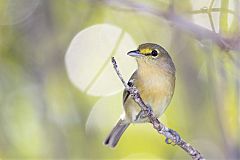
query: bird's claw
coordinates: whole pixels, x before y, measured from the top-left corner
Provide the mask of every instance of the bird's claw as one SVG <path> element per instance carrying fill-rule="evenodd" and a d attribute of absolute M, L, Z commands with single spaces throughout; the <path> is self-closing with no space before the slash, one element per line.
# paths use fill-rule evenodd
<path fill-rule="evenodd" d="M 144 110 L 142 110 L 138 113 L 136 117 L 136 121 L 142 119 L 143 119 L 149 116 L 149 115 L 152 111 L 151 107 L 148 105 L 148 108 Z"/>
<path fill-rule="evenodd" d="M 174 137 L 174 141 L 169 138 L 166 138 L 165 141 L 167 144 L 171 144 L 175 145 L 179 143 L 181 140 L 181 138 L 179 134 L 175 131 L 171 129 L 169 129 L 168 132 L 170 132 L 173 136 Z"/>

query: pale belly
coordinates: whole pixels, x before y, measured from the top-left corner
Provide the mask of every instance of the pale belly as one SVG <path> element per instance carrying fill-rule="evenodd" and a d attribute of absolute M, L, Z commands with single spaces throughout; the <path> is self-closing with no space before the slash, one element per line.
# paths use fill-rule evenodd
<path fill-rule="evenodd" d="M 136 83 L 135 85 L 139 91 L 140 94 L 143 100 L 146 104 L 151 106 L 152 109 L 155 116 L 158 117 L 162 115 L 171 101 L 174 90 L 174 87 L 175 79 L 166 79 L 166 77 L 163 81 L 159 81 L 159 84 L 153 83 L 150 78 L 149 80 L 148 78 L 148 82 L 144 82 L 145 85 L 140 85 L 141 81 L 137 82 Z M 140 106 L 130 97 L 128 97 L 128 98 L 124 105 L 125 114 L 125 118 L 131 122 L 134 123 L 138 123 L 147 122 L 148 120 L 147 118 L 143 119 L 140 119 L 136 120 L 136 117 L 141 110 Z"/>
<path fill-rule="evenodd" d="M 147 122 L 148 120 L 147 118 L 141 119 L 136 120 L 137 116 L 141 110 L 140 106 L 139 106 L 131 99 L 129 99 L 127 103 L 126 101 L 126 107 L 127 105 L 128 109 L 125 109 L 125 118 L 129 121 L 133 123 L 140 123 Z M 159 102 L 159 104 L 154 104 L 150 101 L 145 101 L 143 102 L 148 102 L 147 104 L 151 106 L 152 109 L 155 116 L 158 117 L 162 115 L 168 106 L 171 100 L 171 97 L 164 97 L 162 101 Z"/>

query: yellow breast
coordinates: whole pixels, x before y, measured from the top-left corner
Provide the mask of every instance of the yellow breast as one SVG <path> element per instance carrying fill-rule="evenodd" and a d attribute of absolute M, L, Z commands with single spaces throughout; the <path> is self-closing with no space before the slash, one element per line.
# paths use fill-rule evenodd
<path fill-rule="evenodd" d="M 145 102 L 150 104 L 152 107 L 152 108 L 156 113 L 157 114 L 162 114 L 159 112 L 163 112 L 169 103 L 173 94 L 174 90 L 175 82 L 175 78 L 174 76 L 160 71 L 158 72 L 154 70 L 149 73 L 153 73 L 151 74 L 140 74 L 138 79 L 136 81 L 136 86 L 139 90 L 140 94 Z"/>
<path fill-rule="evenodd" d="M 134 84 L 137 88 L 138 89 L 141 96 L 145 103 L 149 104 L 152 108 L 154 113 L 157 117 L 161 115 L 164 111 L 170 102 L 174 91 L 175 81 L 175 75 L 170 74 L 158 68 L 159 69 L 148 67 L 145 70 L 137 71 L 136 80 L 135 78 Z M 126 114 L 134 121 L 135 117 L 140 110 L 140 108 L 136 103 L 131 100 L 126 104 L 125 109 L 127 112 Z"/>

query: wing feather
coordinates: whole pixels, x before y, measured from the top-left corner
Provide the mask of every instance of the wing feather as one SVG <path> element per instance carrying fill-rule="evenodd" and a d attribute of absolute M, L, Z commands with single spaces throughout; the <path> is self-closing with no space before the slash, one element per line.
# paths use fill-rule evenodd
<path fill-rule="evenodd" d="M 130 78 L 128 82 L 128 85 L 133 86 L 134 85 L 134 81 L 136 77 L 136 72 L 138 71 L 135 71 Z M 130 93 L 125 89 L 123 92 L 123 106 L 129 97 Z"/>

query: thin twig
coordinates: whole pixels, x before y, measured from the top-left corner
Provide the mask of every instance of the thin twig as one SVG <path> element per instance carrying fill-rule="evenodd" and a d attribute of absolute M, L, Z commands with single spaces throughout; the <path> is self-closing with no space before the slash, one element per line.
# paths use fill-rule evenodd
<path fill-rule="evenodd" d="M 204 159 L 200 152 L 193 147 L 188 143 L 187 143 L 181 138 L 180 137 L 178 133 L 168 128 L 163 124 L 154 116 L 153 112 L 150 107 L 145 104 L 140 95 L 136 87 L 132 86 L 128 86 L 126 82 L 124 80 L 118 68 L 117 62 L 115 60 L 113 56 L 112 58 L 112 63 L 115 70 L 118 76 L 123 84 L 125 88 L 130 94 L 135 102 L 140 106 L 142 110 L 147 111 L 151 111 L 149 112 L 148 112 L 147 117 L 149 118 L 150 124 L 151 122 L 153 126 L 158 132 L 166 137 L 166 143 L 170 144 L 168 140 L 172 140 L 170 141 L 173 142 L 174 145 L 177 145 L 187 152 L 194 160 L 204 160 Z"/>
<path fill-rule="evenodd" d="M 234 16 L 238 17 L 238 16 L 234 11 L 230 9 L 218 8 L 212 8 L 211 10 L 212 14 L 214 12 L 226 12 Z M 210 12 L 208 11 L 210 10 L 206 7 L 204 7 L 198 10 L 194 10 L 186 12 L 188 13 L 193 14 L 202 14 Z"/>

